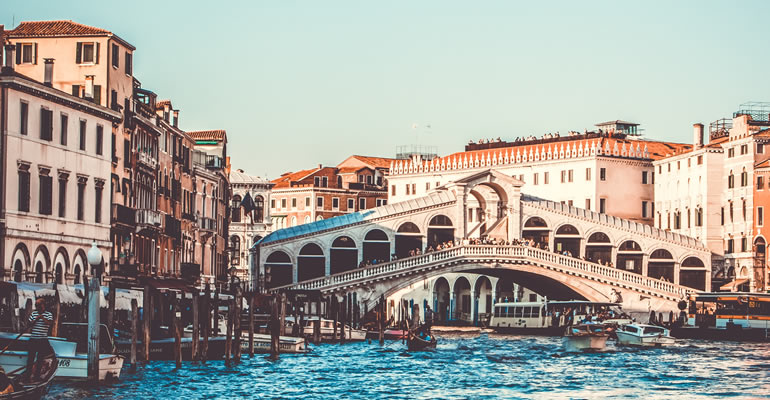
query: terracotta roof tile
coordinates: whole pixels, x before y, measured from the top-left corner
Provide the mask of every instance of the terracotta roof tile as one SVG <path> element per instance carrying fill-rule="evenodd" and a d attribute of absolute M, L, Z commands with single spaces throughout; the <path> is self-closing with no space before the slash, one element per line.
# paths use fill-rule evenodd
<path fill-rule="evenodd" d="M 191 131 L 187 132 L 190 137 L 195 140 L 222 140 L 226 139 L 226 130 L 205 130 L 203 131 Z"/>
<path fill-rule="evenodd" d="M 765 160 L 755 164 L 755 168 L 765 168 L 770 167 L 770 158 L 769 160 Z"/>
<path fill-rule="evenodd" d="M 271 181 L 271 182 L 275 184 L 274 188 L 278 189 L 283 188 L 291 187 L 291 183 L 298 181 L 319 170 L 315 168 L 313 169 L 302 170 L 297 172 L 283 174 L 282 176 Z"/>
<path fill-rule="evenodd" d="M 392 162 L 396 160 L 392 158 L 376 157 L 355 155 L 353 157 L 363 162 L 373 166 L 377 168 L 389 168 Z"/>
<path fill-rule="evenodd" d="M 156 101 L 155 105 L 156 109 L 160 109 L 164 108 L 165 105 L 168 105 L 171 109 L 172 105 L 172 104 L 170 100 L 164 100 L 166 99 L 162 100 Z"/>
<path fill-rule="evenodd" d="M 82 36 L 112 36 L 119 40 L 125 45 L 135 51 L 133 46 L 126 42 L 110 31 L 74 22 L 70 20 L 53 20 L 51 21 L 23 21 L 17 27 L 12 30 L 7 32 L 7 37 L 13 38 L 36 37 L 59 37 Z"/>

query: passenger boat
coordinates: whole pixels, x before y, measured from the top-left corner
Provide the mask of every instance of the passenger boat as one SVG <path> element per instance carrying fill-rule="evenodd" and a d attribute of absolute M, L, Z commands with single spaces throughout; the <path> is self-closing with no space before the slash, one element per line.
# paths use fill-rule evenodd
<path fill-rule="evenodd" d="M 565 348 L 568 352 L 595 351 L 599 351 L 604 349 L 611 334 L 605 330 L 606 326 L 602 324 L 579 324 L 568 327 L 565 331 L 562 341 Z"/>
<path fill-rule="evenodd" d="M 608 324 L 614 324 L 619 325 L 631 323 L 631 319 L 620 311 L 620 304 L 608 302 L 572 301 L 550 301 L 546 300 L 539 302 L 508 302 L 495 304 L 489 327 L 500 333 L 533 334 L 556 336 L 562 335 L 566 327 L 583 320 L 590 316 L 595 320 Z"/>
<path fill-rule="evenodd" d="M 713 293 L 698 293 L 691 296 L 686 306 L 687 312 L 686 323 L 671 329 L 672 336 L 678 338 L 746 341 L 770 341 L 770 293 L 726 292 L 715 292 Z"/>
<path fill-rule="evenodd" d="M 0 400 L 33 399 L 40 399 L 48 393 L 51 384 L 58 371 L 58 361 L 53 349 L 48 357 L 41 358 L 35 363 L 34 367 L 41 371 L 39 379 L 31 380 L 30 374 L 26 371 L 17 374 L 12 370 L 6 370 L 13 383 L 14 389 L 13 393 L 0 394 Z M 25 363 L 22 369 L 26 366 L 26 358 Z"/>
<path fill-rule="evenodd" d="M 631 346 L 654 347 L 660 347 L 670 345 L 675 343 L 675 338 L 671 337 L 669 329 L 659 326 L 633 323 L 620 326 L 615 332 L 618 344 Z"/>
<path fill-rule="evenodd" d="M 437 345 L 437 340 L 434 335 L 430 332 L 430 326 L 423 325 L 412 331 L 410 331 L 407 340 L 407 349 L 410 351 L 418 351 L 422 350 L 435 349 Z"/>
<path fill-rule="evenodd" d="M 348 325 L 344 325 L 345 336 L 345 340 L 350 341 L 362 341 L 366 340 L 367 331 L 363 329 L 357 329 L 353 328 Z M 321 318 L 320 332 L 322 341 L 331 341 L 335 332 L 334 325 L 334 321 Z M 302 334 L 306 337 L 313 337 L 314 321 L 320 320 L 316 315 L 303 320 Z M 343 329 L 343 325 L 338 321 L 336 331 L 338 336 L 340 335 Z M 293 318 L 286 318 L 286 322 L 289 327 L 292 327 L 295 322 Z"/>
<path fill-rule="evenodd" d="M 48 341 L 56 355 L 58 366 L 55 379 L 71 379 L 80 380 L 88 378 L 87 361 L 87 324 L 79 324 L 63 323 L 60 332 L 63 337 L 49 337 Z M 115 354 L 111 338 L 105 325 L 102 324 L 100 334 L 99 379 L 103 380 L 118 379 L 122 368 L 124 358 Z M 23 335 L 18 340 L 11 342 L 18 334 L 0 332 L 0 343 L 3 347 L 10 343 L 9 349 L 0 356 L 0 364 L 7 372 L 26 365 L 28 355 L 27 350 L 27 344 L 30 338 L 28 334 Z M 77 325 L 86 325 L 79 330 Z"/>

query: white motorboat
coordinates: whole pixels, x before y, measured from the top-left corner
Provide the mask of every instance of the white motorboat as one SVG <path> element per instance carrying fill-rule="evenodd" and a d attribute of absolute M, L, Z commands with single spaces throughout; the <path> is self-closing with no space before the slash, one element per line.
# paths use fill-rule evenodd
<path fill-rule="evenodd" d="M 87 352 L 78 352 L 78 343 L 64 338 L 56 337 L 49 337 L 49 342 L 54 350 L 58 361 L 58 368 L 54 379 L 88 379 L 87 360 Z M 7 371 L 13 371 L 26 366 L 28 355 L 27 346 L 30 336 L 25 334 L 13 343 L 0 357 L 0 365 Z M 122 356 L 102 352 L 99 357 L 99 380 L 119 379 L 124 359 Z M 6 344 L 15 339 L 19 334 L 0 332 L 0 343 Z M 101 332 L 106 332 L 105 326 Z"/>
<path fill-rule="evenodd" d="M 609 333 L 605 331 L 605 326 L 601 324 L 579 324 L 567 328 L 563 337 L 562 342 L 567 352 L 595 351 L 599 351 L 603 350 L 609 337 Z"/>
<path fill-rule="evenodd" d="M 300 338 L 288 336 L 279 336 L 279 353 L 302 353 L 307 352 L 306 342 L 304 338 Z M 254 351 L 257 353 L 269 353 L 271 349 L 271 336 L 267 334 L 258 333 L 254 332 Z M 248 351 L 248 342 L 249 336 L 247 331 L 242 331 L 241 336 L 241 348 L 243 352 Z M 184 328 L 183 333 L 184 339 L 191 339 L 193 331 L 191 324 L 188 327 Z M 225 334 L 226 330 L 221 330 L 223 326 L 220 326 L 220 334 Z"/>
<path fill-rule="evenodd" d="M 675 343 L 675 338 L 672 337 L 669 330 L 663 327 L 651 325 L 631 323 L 620 327 L 616 332 L 618 343 L 624 345 L 650 347 L 661 347 Z"/>
<path fill-rule="evenodd" d="M 350 341 L 362 341 L 366 340 L 367 331 L 363 329 L 358 329 L 352 328 L 348 325 L 344 325 L 345 340 Z M 335 332 L 334 325 L 334 321 L 321 318 L 320 332 L 322 341 L 331 341 Z M 302 334 L 306 337 L 313 337 L 313 332 L 315 321 L 319 321 L 319 317 L 315 316 L 311 316 L 303 320 Z M 343 325 L 338 321 L 336 332 L 339 337 L 343 329 Z M 293 318 L 287 318 L 287 324 L 290 328 L 295 323 Z"/>

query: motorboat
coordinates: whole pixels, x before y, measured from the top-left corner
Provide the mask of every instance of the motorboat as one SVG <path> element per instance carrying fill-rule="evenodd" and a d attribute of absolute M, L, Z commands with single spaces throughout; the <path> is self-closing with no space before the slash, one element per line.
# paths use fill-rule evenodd
<path fill-rule="evenodd" d="M 557 301 L 544 300 L 539 302 L 504 302 L 495 304 L 489 327 L 500 333 L 533 334 L 556 336 L 561 335 L 567 327 L 585 319 L 589 319 L 607 324 L 619 325 L 631 323 L 632 319 L 623 313 L 619 303 L 581 301 L 583 300 Z"/>
<path fill-rule="evenodd" d="M 770 341 L 770 293 L 724 292 L 704 293 L 692 294 L 688 301 L 681 301 L 682 318 L 671 328 L 671 335 L 680 339 L 695 339 L 745 341 Z"/>
<path fill-rule="evenodd" d="M 633 323 L 620 326 L 615 332 L 618 344 L 632 346 L 655 347 L 660 347 L 670 345 L 675 343 L 675 338 L 670 335 L 670 330 L 659 326 Z"/>
<path fill-rule="evenodd" d="M 306 353 L 308 350 L 306 344 L 306 340 L 303 338 L 284 336 L 279 336 L 279 353 Z M 254 353 L 270 353 L 271 349 L 271 336 L 268 334 L 262 334 L 254 333 Z M 242 352 L 247 352 L 249 348 L 248 333 L 242 334 L 241 343 L 241 348 Z"/>
<path fill-rule="evenodd" d="M 610 333 L 606 331 L 604 324 L 585 323 L 571 326 L 566 328 L 562 341 L 563 345 L 568 352 L 596 351 L 600 351 L 604 349 L 607 341 L 610 337 Z"/>
<path fill-rule="evenodd" d="M 88 378 L 87 329 L 87 324 L 63 323 L 60 330 L 61 337 L 49 337 L 48 340 L 56 355 L 57 363 L 56 379 L 71 379 L 80 380 Z M 101 325 L 100 336 L 99 373 L 99 380 L 105 380 L 118 379 L 125 359 L 121 356 L 116 354 L 106 325 Z M 10 344 L 9 348 L 0 357 L 0 364 L 8 372 L 26 365 L 28 355 L 27 344 L 30 338 L 30 334 L 25 334 L 14 341 L 18 334 L 12 333 L 0 332 L 0 344 L 4 346 Z"/>
<path fill-rule="evenodd" d="M 332 341 L 335 332 L 334 325 L 334 321 L 328 319 L 320 318 L 320 332 L 322 341 Z M 344 339 L 348 341 L 362 341 L 366 340 L 367 330 L 353 328 L 348 325 L 344 325 L 345 338 Z M 303 336 L 308 337 L 313 337 L 315 321 L 319 321 L 319 317 L 315 316 L 311 316 L 302 320 L 303 324 L 302 331 Z M 336 331 L 337 335 L 339 336 L 343 330 L 343 324 L 338 321 Z M 295 322 L 293 318 L 286 318 L 287 325 L 291 328 Z"/>
<path fill-rule="evenodd" d="M 48 392 L 51 384 L 58 371 L 58 360 L 52 348 L 50 352 L 47 356 L 41 357 L 33 364 L 33 368 L 38 372 L 38 376 L 34 376 L 28 371 L 24 371 L 26 368 L 26 358 L 24 366 L 11 370 L 6 371 L 13 387 L 13 392 L 0 394 L 0 400 L 31 399 L 42 399 Z M 0 388 L 1 390 L 6 388 Z"/>

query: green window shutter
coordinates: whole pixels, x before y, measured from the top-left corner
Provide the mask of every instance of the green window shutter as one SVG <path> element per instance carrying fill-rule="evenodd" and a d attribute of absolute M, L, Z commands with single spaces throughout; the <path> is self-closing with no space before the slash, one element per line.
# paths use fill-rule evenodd
<path fill-rule="evenodd" d="M 16 55 L 16 63 L 17 65 L 21 64 L 22 56 L 22 47 L 20 43 L 16 43 L 16 51 L 15 49 Z"/>
<path fill-rule="evenodd" d="M 37 43 L 34 43 L 33 50 L 33 64 L 37 65 L 37 59 L 38 51 L 37 53 L 38 45 Z"/>
<path fill-rule="evenodd" d="M 95 64 L 99 64 L 100 47 L 100 43 L 96 41 L 95 63 Z"/>
<path fill-rule="evenodd" d="M 76 47 L 76 62 L 77 64 L 81 64 L 82 62 L 82 51 L 83 43 L 81 42 L 77 42 Z"/>

